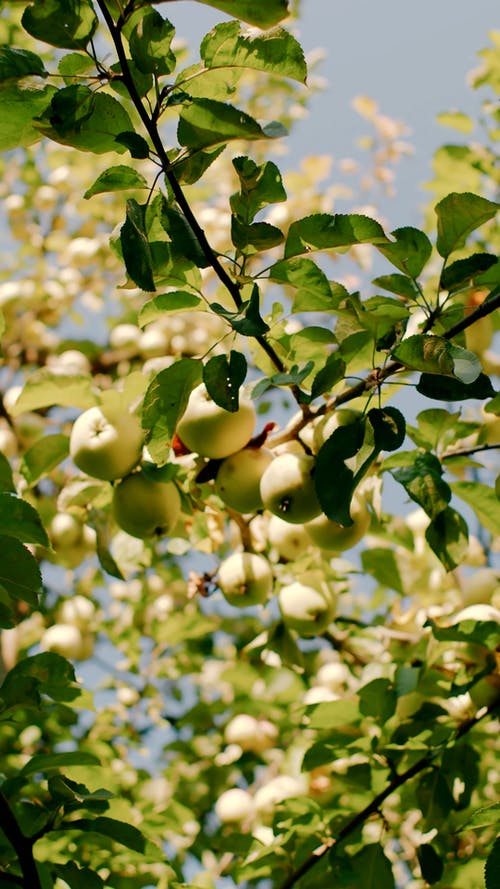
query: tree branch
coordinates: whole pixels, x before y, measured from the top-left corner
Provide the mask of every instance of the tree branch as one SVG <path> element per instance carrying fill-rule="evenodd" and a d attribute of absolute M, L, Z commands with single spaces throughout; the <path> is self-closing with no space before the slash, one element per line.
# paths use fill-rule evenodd
<path fill-rule="evenodd" d="M 16 852 L 24 880 L 18 882 L 27 889 L 42 889 L 41 883 L 33 853 L 33 842 L 31 838 L 25 837 L 21 830 L 11 809 L 8 801 L 4 794 L 0 792 L 0 826 L 5 836 Z"/>
<path fill-rule="evenodd" d="M 208 263 L 228 291 L 235 305 L 239 309 L 243 304 L 239 285 L 232 279 L 220 262 L 208 241 L 204 231 L 199 224 L 181 187 L 172 168 L 156 124 L 144 106 L 130 71 L 122 39 L 120 26 L 115 24 L 104 0 L 96 0 L 113 41 L 121 67 L 123 82 L 150 138 L 161 165 L 162 169 L 176 200 L 201 248 Z M 280 373 L 286 369 L 280 358 L 264 336 L 254 337 Z"/>
<path fill-rule="evenodd" d="M 378 812 L 381 806 L 390 795 L 409 780 L 431 765 L 433 761 L 442 751 L 442 747 L 429 752 L 401 774 L 396 776 L 390 781 L 385 789 L 375 796 L 371 802 L 344 825 L 336 837 L 330 837 L 309 856 L 294 872 L 289 875 L 281 885 L 279 889 L 290 889 L 331 849 L 336 846 L 350 835 L 372 815 Z M 456 742 L 478 724 L 500 708 L 500 702 L 497 702 L 483 713 L 464 722 L 458 727 L 455 738 Z"/>

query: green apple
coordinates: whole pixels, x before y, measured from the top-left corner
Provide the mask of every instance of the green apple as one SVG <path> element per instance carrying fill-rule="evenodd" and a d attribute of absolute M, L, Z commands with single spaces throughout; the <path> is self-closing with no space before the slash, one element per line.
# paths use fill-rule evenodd
<path fill-rule="evenodd" d="M 271 566 L 263 556 L 247 552 L 238 552 L 229 556 L 221 563 L 218 573 L 218 584 L 226 600 L 233 606 L 244 607 L 261 604 L 266 601 L 272 589 L 273 581 Z"/>
<path fill-rule="evenodd" d="M 297 581 L 283 587 L 280 591 L 278 598 L 279 605 L 283 620 L 287 627 L 295 630 L 302 636 L 314 636 L 322 633 L 332 621 L 335 608 L 334 600 L 316 588 Z"/>
<path fill-rule="evenodd" d="M 351 517 L 353 521 L 353 525 L 346 527 L 335 521 L 330 520 L 326 515 L 322 514 L 311 521 L 306 523 L 304 527 L 315 545 L 325 550 L 338 553 L 345 551 L 356 545 L 364 536 L 368 529 L 370 522 L 370 515 L 363 500 L 355 498 L 351 505 Z"/>
<path fill-rule="evenodd" d="M 250 751 L 259 754 L 273 747 L 275 744 L 278 734 L 276 726 L 266 719 L 258 719 L 252 715 L 243 713 L 234 716 L 226 726 L 224 733 L 224 739 L 227 744 L 235 744 L 239 746 L 242 751 Z"/>
<path fill-rule="evenodd" d="M 250 818 L 254 813 L 254 802 L 252 797 L 248 791 L 238 788 L 232 788 L 222 793 L 215 805 L 215 812 L 222 824 L 239 824 Z"/>
<path fill-rule="evenodd" d="M 87 630 L 94 621 L 96 613 L 96 609 L 94 603 L 88 598 L 80 594 L 76 594 L 62 603 L 59 612 L 59 618 L 61 623 L 73 625 L 83 632 Z"/>
<path fill-rule="evenodd" d="M 298 797 L 307 794 L 307 789 L 305 776 L 297 777 L 290 775 L 279 775 L 271 779 L 257 790 L 254 796 L 255 807 L 258 814 L 265 822 L 270 820 L 273 817 L 276 807 L 287 799 Z"/>
<path fill-rule="evenodd" d="M 240 390 L 238 411 L 233 412 L 227 411 L 213 401 L 204 384 L 200 384 L 191 392 L 186 409 L 177 426 L 177 435 L 186 447 L 204 457 L 216 459 L 222 459 L 244 448 L 248 443 L 254 432 L 256 417 L 255 409 L 252 400 Z"/>
<path fill-rule="evenodd" d="M 125 477 L 139 463 L 142 453 L 144 435 L 139 418 L 135 414 L 128 412 L 116 415 L 105 408 L 94 406 L 81 414 L 73 425 L 70 437 L 70 455 L 78 468 L 92 477 L 104 480 L 112 480 Z"/>
<path fill-rule="evenodd" d="M 76 660 L 83 660 L 91 657 L 94 643 L 93 636 L 82 632 L 75 624 L 56 623 L 44 631 L 40 642 L 41 648 L 45 651 L 57 653 L 64 657 Z"/>
<path fill-rule="evenodd" d="M 275 515 L 270 516 L 268 528 L 268 538 L 271 545 L 277 552 L 281 559 L 288 561 L 294 561 L 309 549 L 311 545 L 311 539 L 303 524 L 292 524 Z"/>
<path fill-rule="evenodd" d="M 265 448 L 246 447 L 224 459 L 218 470 L 215 482 L 215 489 L 218 495 L 226 505 L 240 513 L 249 513 L 263 507 L 260 491 L 260 481 L 263 473 L 273 459 L 273 455 L 271 451 Z"/>
<path fill-rule="evenodd" d="M 130 535 L 140 539 L 149 539 L 169 534 L 177 523 L 181 510 L 181 499 L 178 489 L 174 483 L 154 480 L 141 469 L 125 478 L 114 488 L 112 506 L 115 519 L 120 528 Z"/>
<path fill-rule="evenodd" d="M 314 481 L 312 473 L 314 468 L 314 458 L 305 454 L 285 453 L 275 457 L 262 475 L 260 486 L 261 495 L 264 507 L 270 512 L 293 524 L 301 524 L 311 520 L 321 513 L 321 507 L 315 492 Z"/>

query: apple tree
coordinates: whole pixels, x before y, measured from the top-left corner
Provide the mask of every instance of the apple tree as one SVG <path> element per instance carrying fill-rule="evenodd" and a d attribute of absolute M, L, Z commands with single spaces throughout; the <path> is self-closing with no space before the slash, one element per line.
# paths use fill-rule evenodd
<path fill-rule="evenodd" d="M 482 131 L 458 111 L 442 118 L 462 135 L 436 152 L 430 202 L 421 226 L 390 226 L 373 207 L 405 148 L 400 125 L 381 114 L 372 100 L 359 97 L 355 105 L 373 131 L 364 168 L 346 160 L 331 184 L 328 158 L 312 156 L 293 171 L 281 163 L 285 136 L 317 87 L 314 58 L 305 59 L 287 0 L 197 0 L 221 14 L 197 50 L 175 37 L 177 0 L 12 0 L 0 12 L 1 195 L 5 218 L 1 279 L 0 568 L 0 886 L 33 889 L 166 889 L 226 887 L 423 889 L 426 885 L 498 889 L 500 872 L 498 736 L 500 614 L 499 533 L 500 362 L 495 354 L 500 304 L 498 135 L 499 37 L 493 33 L 473 82 L 485 91 Z M 347 194 L 351 212 L 336 211 Z"/>

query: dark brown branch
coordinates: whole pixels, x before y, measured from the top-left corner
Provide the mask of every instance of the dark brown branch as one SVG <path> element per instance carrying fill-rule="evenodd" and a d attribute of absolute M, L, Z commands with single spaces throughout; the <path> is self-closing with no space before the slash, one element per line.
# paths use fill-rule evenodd
<path fill-rule="evenodd" d="M 199 224 L 182 189 L 173 170 L 155 122 L 144 106 L 131 75 L 121 35 L 120 24 L 115 24 L 104 0 L 96 0 L 114 43 L 121 67 L 123 82 L 148 134 L 176 200 L 201 248 L 208 263 L 230 294 L 236 307 L 240 309 L 243 303 L 239 286 L 230 276 L 222 265 L 209 243 L 204 231 Z M 256 336 L 256 340 L 279 372 L 285 372 L 285 366 L 273 348 L 263 336 Z"/>
<path fill-rule="evenodd" d="M 27 889 L 42 889 L 41 883 L 33 853 L 33 839 L 24 836 L 20 829 L 15 817 L 5 796 L 0 791 L 0 828 L 3 832 L 5 836 L 16 852 L 23 877 L 21 884 Z"/>
<path fill-rule="evenodd" d="M 492 444 L 485 444 L 459 450 L 458 450 L 441 455 L 441 460 L 447 460 L 459 457 L 465 457 L 474 455 L 474 454 L 490 450 L 500 449 L 500 442 Z"/>

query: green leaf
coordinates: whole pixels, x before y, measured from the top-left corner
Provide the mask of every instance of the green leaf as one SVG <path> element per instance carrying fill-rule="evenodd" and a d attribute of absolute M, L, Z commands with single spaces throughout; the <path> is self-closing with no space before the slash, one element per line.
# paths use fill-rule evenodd
<path fill-rule="evenodd" d="M 392 352 L 392 357 L 409 369 L 421 371 L 430 374 L 441 374 L 447 376 L 456 376 L 462 383 L 471 384 L 478 378 L 481 372 L 481 365 L 476 355 L 472 352 L 453 345 L 446 338 L 424 334 L 418 334 L 409 337 L 401 342 Z"/>
<path fill-rule="evenodd" d="M 429 398 L 448 402 L 461 401 L 468 399 L 478 399 L 483 400 L 496 394 L 489 377 L 482 373 L 471 383 L 464 383 L 459 380 L 434 374 L 422 373 L 415 389 L 421 394 Z"/>
<path fill-rule="evenodd" d="M 81 867 L 72 861 L 62 864 L 55 864 L 52 866 L 55 874 L 60 878 L 72 889 L 104 889 L 105 884 L 101 878 L 95 871 L 91 870 L 87 867 Z"/>
<path fill-rule="evenodd" d="M 417 848 L 417 855 L 423 879 L 431 885 L 439 881 L 443 875 L 444 865 L 442 859 L 430 844 L 424 844 Z"/>
<path fill-rule="evenodd" d="M 186 218 L 181 211 L 174 207 L 165 206 L 162 211 L 161 216 L 161 222 L 163 227 L 172 241 L 176 250 L 192 262 L 199 268 L 205 268 L 209 266 L 210 262 L 201 248 L 200 244 Z"/>
<path fill-rule="evenodd" d="M 98 21 L 91 4 L 85 0 L 35 0 L 35 3 L 25 9 L 21 22 L 26 31 L 37 39 L 54 46 L 69 49 L 85 49 L 96 30 Z"/>
<path fill-rule="evenodd" d="M 25 412 L 33 411 L 55 405 L 86 409 L 96 404 L 98 399 L 92 388 L 93 380 L 91 376 L 83 374 L 76 375 L 55 373 L 47 368 L 42 368 L 32 373 L 10 412 L 14 417 Z"/>
<path fill-rule="evenodd" d="M 157 320 L 166 314 L 199 309 L 204 310 L 205 305 L 200 297 L 187 291 L 173 291 L 161 294 L 146 302 L 139 311 L 138 322 L 140 326 L 144 326 L 153 321 Z"/>
<path fill-rule="evenodd" d="M 467 524 L 461 515 L 452 508 L 448 507 L 434 517 L 426 530 L 425 537 L 431 548 L 438 557 L 447 571 L 451 571 L 464 560 L 468 547 L 468 529 Z"/>
<path fill-rule="evenodd" d="M 403 297 L 414 302 L 419 294 L 412 279 L 400 274 L 395 273 L 390 275 L 380 276 L 374 279 L 372 283 L 378 287 Z"/>
<path fill-rule="evenodd" d="M 345 698 L 341 700 L 325 702 L 310 706 L 310 712 L 308 726 L 313 729 L 331 729 L 351 724 L 358 721 L 360 717 L 360 713 L 357 700 L 350 698 Z"/>
<path fill-rule="evenodd" d="M 397 700 L 397 694 L 390 680 L 383 678 L 378 678 L 371 681 L 357 691 L 360 701 L 359 707 L 360 711 L 363 715 L 372 717 L 384 723 L 395 713 Z"/>
<path fill-rule="evenodd" d="M 30 487 L 38 483 L 41 478 L 45 476 L 69 455 L 69 437 L 63 434 L 56 433 L 41 438 L 24 453 L 19 470 Z"/>
<path fill-rule="evenodd" d="M 443 258 L 447 258 L 453 251 L 463 247 L 469 234 L 486 222 L 494 217 L 500 208 L 500 204 L 488 200 L 477 195 L 467 192 L 449 194 L 438 203 L 435 208 L 437 219 L 437 240 L 436 244 L 438 251 Z"/>
<path fill-rule="evenodd" d="M 364 846 L 351 860 L 353 880 L 350 884 L 358 889 L 394 889 L 395 885 L 391 864 L 379 843 L 372 843 Z"/>
<path fill-rule="evenodd" d="M 383 409 L 377 408 L 371 409 L 368 413 L 368 418 L 374 433 L 374 442 L 375 448 L 379 451 L 383 450 L 388 451 L 398 450 L 402 445 L 404 441 L 406 433 L 406 425 L 404 417 L 400 411 L 393 407 L 389 406 Z"/>
<path fill-rule="evenodd" d="M 79 819 L 63 824 L 62 829 L 80 830 L 88 832 L 95 832 L 106 836 L 118 843 L 127 847 L 138 853 L 145 854 L 151 851 L 151 844 L 137 828 L 130 824 L 105 816 L 99 816 L 93 819 Z"/>
<path fill-rule="evenodd" d="M 320 395 L 330 391 L 344 376 L 346 367 L 344 360 L 338 355 L 334 353 L 327 360 L 323 368 L 318 371 L 313 380 L 311 388 L 311 401 Z"/>
<path fill-rule="evenodd" d="M 476 253 L 464 259 L 457 260 L 445 268 L 441 276 L 440 288 L 452 292 L 462 289 L 463 287 L 470 286 L 476 276 L 483 273 L 498 262 L 497 257 L 491 254 L 483 253 Z"/>
<path fill-rule="evenodd" d="M 492 651 L 496 648 L 500 640 L 500 626 L 496 620 L 477 620 L 469 618 L 447 627 L 440 627 L 433 620 L 429 619 L 424 626 L 431 626 L 433 635 L 438 641 L 449 642 L 460 642 L 478 645 L 488 648 Z"/>
<path fill-rule="evenodd" d="M 460 830 L 467 830 L 482 829 L 486 827 L 493 827 L 500 823 L 500 802 L 496 802 L 489 805 L 481 807 L 472 813 L 472 814 L 462 826 Z"/>
<path fill-rule="evenodd" d="M 100 154 L 110 151 L 121 152 L 125 150 L 117 141 L 117 137 L 125 131 L 133 131 L 133 126 L 127 111 L 115 98 L 104 92 L 96 92 L 84 85 L 71 85 L 56 92 L 53 96 L 50 104 L 43 113 L 36 118 L 35 125 L 39 132 L 59 143 L 71 146 L 80 150 Z"/>
<path fill-rule="evenodd" d="M 255 0 L 197 0 L 205 5 L 212 7 L 239 19 L 263 29 L 269 28 L 275 25 L 287 16 L 289 12 L 289 5 L 288 0 L 266 0 L 265 4 L 255 2 Z"/>
<path fill-rule="evenodd" d="M 24 706 L 39 708 L 41 702 L 40 693 L 46 695 L 55 701 L 68 702 L 80 696 L 80 689 L 76 682 L 74 669 L 71 663 L 59 654 L 51 653 L 44 653 L 36 655 L 25 657 L 8 672 L 0 689 L 0 698 L 4 703 L 4 707 L 9 709 Z"/>
<path fill-rule="evenodd" d="M 498 536 L 500 525 L 500 502 L 496 496 L 494 488 L 478 482 L 459 481 L 455 482 L 450 485 L 452 492 L 467 504 L 473 510 L 482 526 L 488 530 L 494 536 Z"/>
<path fill-rule="evenodd" d="M 20 82 L 9 80 L 0 85 L 0 112 L 2 119 L 2 125 L 0 129 L 0 151 L 4 151 L 19 147 L 26 147 L 40 140 L 40 133 L 33 122 L 49 105 L 52 98 L 58 91 L 52 86 L 45 86 L 41 87 L 32 81 Z"/>
<path fill-rule="evenodd" d="M 21 775 L 25 776 L 34 774 L 38 772 L 47 772 L 70 766 L 101 765 L 100 760 L 93 754 L 78 750 L 70 752 L 34 755 L 23 767 L 20 772 Z"/>
<path fill-rule="evenodd" d="M 417 790 L 417 798 L 424 817 L 424 822 L 427 829 L 434 828 L 444 820 L 454 808 L 454 801 L 447 784 L 442 775 L 440 770 L 436 768 L 421 776 Z"/>
<path fill-rule="evenodd" d="M 273 29 L 270 33 L 248 36 L 243 33 L 240 25 L 236 20 L 219 24 L 205 36 L 201 44 L 200 51 L 201 58 L 208 68 L 227 67 L 246 67 L 282 77 L 289 77 L 304 83 L 307 76 L 307 68 L 302 48 L 295 38 L 288 32 L 281 28 Z"/>
<path fill-rule="evenodd" d="M 269 279 L 296 288 L 293 305 L 293 312 L 303 311 L 326 312 L 334 311 L 342 300 L 348 297 L 348 291 L 340 284 L 332 285 L 323 271 L 313 260 L 299 257 L 283 260 L 273 265 L 269 271 Z"/>
<path fill-rule="evenodd" d="M 258 165 L 249 157 L 241 156 L 233 159 L 232 163 L 240 182 L 240 193 L 231 195 L 230 204 L 232 212 L 244 223 L 250 223 L 258 211 L 271 204 L 286 201 L 286 194 L 282 180 L 281 174 L 276 164 L 270 161 Z"/>
<path fill-rule="evenodd" d="M 217 303 L 211 303 L 210 307 L 215 313 L 224 317 L 237 332 L 245 336 L 257 337 L 262 335 L 269 331 L 269 326 L 262 318 L 260 314 L 260 296 L 257 284 L 254 284 L 251 295 L 250 300 L 244 302 L 241 308 L 236 312 L 229 311 L 224 307 Z"/>
<path fill-rule="evenodd" d="M 147 188 L 147 181 L 144 176 L 132 168 L 122 165 L 118 165 L 109 168 L 99 175 L 94 183 L 84 194 L 84 198 L 88 199 L 94 195 L 108 192 L 119 191 L 132 188 Z"/>
<path fill-rule="evenodd" d="M 421 506 L 429 517 L 433 519 L 446 509 L 451 498 L 451 491 L 449 486 L 442 478 L 442 470 L 440 462 L 433 454 L 427 452 L 423 454 L 417 453 L 413 465 L 402 467 L 392 472 L 393 477 L 405 488 L 411 499 Z"/>
<path fill-rule="evenodd" d="M 12 470 L 8 458 L 0 451 L 0 491 L 7 491 L 15 493 L 16 489 L 14 482 Z"/>
<path fill-rule="evenodd" d="M 120 243 L 128 275 L 141 289 L 150 292 L 156 290 L 153 274 L 153 263 L 150 246 L 146 232 L 145 217 L 145 207 L 133 199 L 129 199 L 126 206 L 126 220 L 120 231 Z"/>
<path fill-rule="evenodd" d="M 4 589 L 12 599 L 26 602 L 34 608 L 38 606 L 38 598 L 42 592 L 42 580 L 37 561 L 26 547 L 18 540 L 12 536 L 0 535 L 0 549 L 2 556 L 0 567 L 0 589 Z"/>
<path fill-rule="evenodd" d="M 498 885 L 498 876 L 500 872 L 500 835 L 495 840 L 495 841 L 486 862 L 484 872 L 485 885 L 486 889 L 497 889 Z"/>
<path fill-rule="evenodd" d="M 123 146 L 128 149 L 132 157 L 136 159 L 144 159 L 148 157 L 150 152 L 147 141 L 141 136 L 133 131 L 125 131 L 119 133 L 115 138 L 116 143 Z"/>
<path fill-rule="evenodd" d="M 269 124 L 263 128 L 249 115 L 229 104 L 208 99 L 193 99 L 182 107 L 178 128 L 178 140 L 181 145 L 197 151 L 229 142 L 235 139 L 251 140 L 280 137 L 286 132 L 281 126 Z"/>
<path fill-rule="evenodd" d="M 129 41 L 129 46 L 132 57 L 139 70 L 143 73 L 158 76 L 169 74 L 176 68 L 176 58 L 171 49 L 171 43 L 175 33 L 175 28 L 168 20 L 164 20 L 156 10 L 151 10 L 146 12 L 130 34 Z"/>
<path fill-rule="evenodd" d="M 225 355 L 214 356 L 203 366 L 203 380 L 210 396 L 218 405 L 230 412 L 236 412 L 239 407 L 239 390 L 246 377 L 247 369 L 247 364 L 244 354 L 231 350 L 229 358 Z"/>
<path fill-rule="evenodd" d="M 351 500 L 354 489 L 354 471 L 344 462 L 357 454 L 363 446 L 365 422 L 362 418 L 348 425 L 338 427 L 321 447 L 316 457 L 314 475 L 315 490 L 324 513 L 331 519 L 347 527 L 353 524 L 349 510 Z"/>
<path fill-rule="evenodd" d="M 170 442 L 175 432 L 178 420 L 184 412 L 192 389 L 200 382 L 202 375 L 202 364 L 198 359 L 184 358 L 163 370 L 153 380 L 147 390 L 144 400 L 142 415 L 142 424 L 145 429 L 150 431 L 150 437 L 148 441 L 148 448 L 154 460 L 161 465 L 168 461 Z"/>
<path fill-rule="evenodd" d="M 0 535 L 8 535 L 16 538 L 22 542 L 49 546 L 49 540 L 37 511 L 31 504 L 11 493 L 3 492 L 0 496 Z"/>
<path fill-rule="evenodd" d="M 270 249 L 280 244 L 284 240 L 284 236 L 280 229 L 266 222 L 259 222 L 248 225 L 241 223 L 236 216 L 232 215 L 231 220 L 231 238 L 234 245 L 241 253 L 250 254 Z"/>
<path fill-rule="evenodd" d="M 361 558 L 364 572 L 375 579 L 378 583 L 387 588 L 395 590 L 403 596 L 405 591 L 400 574 L 398 564 L 394 553 L 391 549 L 379 547 L 371 547 L 362 551 Z"/>
<path fill-rule="evenodd" d="M 376 245 L 378 250 L 396 267 L 405 274 L 415 279 L 419 276 L 431 255 L 432 245 L 426 234 L 420 230 L 412 227 L 402 227 L 392 231 L 390 237 L 396 240 Z"/>
<path fill-rule="evenodd" d="M 47 77 L 48 73 L 44 66 L 42 59 L 34 53 L 27 50 L 4 45 L 0 47 L 0 82 L 13 78 L 21 78 L 29 76 L 34 76 Z"/>
<path fill-rule="evenodd" d="M 70 85 L 78 81 L 80 76 L 94 69 L 94 63 L 92 58 L 81 52 L 66 53 L 60 60 L 58 66 L 58 71 L 62 76 L 66 85 Z"/>
<path fill-rule="evenodd" d="M 308 252 L 310 250 L 342 250 L 355 244 L 364 243 L 378 244 L 387 241 L 385 233 L 379 223 L 369 217 L 358 214 L 337 214 L 333 215 L 322 213 L 312 215 L 296 221 L 291 224 L 288 234 L 285 249 L 285 259 Z"/>

